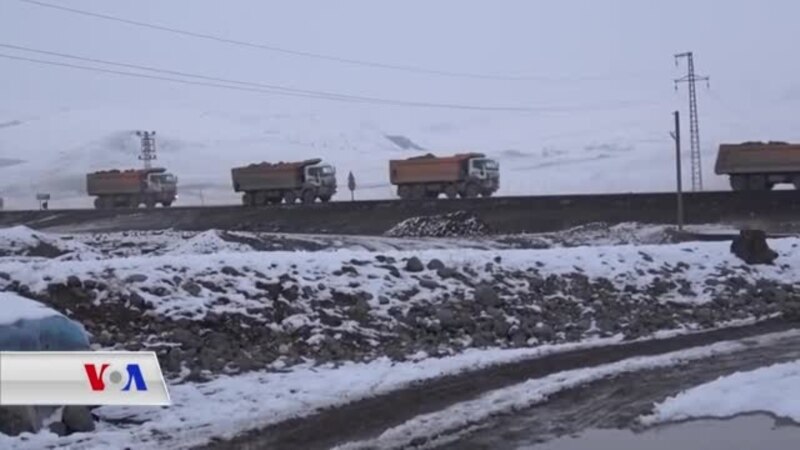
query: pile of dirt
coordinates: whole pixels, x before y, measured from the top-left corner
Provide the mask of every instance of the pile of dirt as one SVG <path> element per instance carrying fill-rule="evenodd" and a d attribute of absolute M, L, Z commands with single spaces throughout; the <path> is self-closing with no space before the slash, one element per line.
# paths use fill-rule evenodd
<path fill-rule="evenodd" d="M 404 220 L 393 227 L 384 234 L 391 237 L 448 237 L 481 236 L 492 233 L 490 227 L 474 214 L 464 211 L 458 211 L 451 213 L 440 215 L 414 217 Z"/>

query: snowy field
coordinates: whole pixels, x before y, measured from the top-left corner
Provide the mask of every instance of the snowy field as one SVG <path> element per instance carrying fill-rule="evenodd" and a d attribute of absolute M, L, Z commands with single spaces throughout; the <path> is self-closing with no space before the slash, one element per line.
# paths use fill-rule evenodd
<path fill-rule="evenodd" d="M 7 149 L 8 162 L 0 168 L 0 196 L 5 198 L 6 209 L 36 208 L 35 193 L 50 192 L 52 208 L 91 207 L 91 200 L 85 193 L 85 173 L 101 169 L 138 167 L 139 144 L 132 130 L 157 129 L 159 154 L 157 163 L 178 175 L 180 196 L 177 205 L 236 204 L 241 200 L 231 189 L 230 168 L 255 162 L 271 162 L 321 157 L 336 165 L 341 192 L 334 199 L 349 199 L 345 181 L 351 170 L 357 179 L 357 199 L 387 199 L 397 197 L 388 179 L 388 162 L 430 152 L 442 155 L 478 150 L 499 161 L 501 169 L 501 188 L 497 195 L 533 195 L 579 193 L 671 191 L 674 187 L 672 142 L 663 130 L 642 130 L 617 119 L 615 128 L 602 128 L 608 120 L 603 112 L 585 113 L 580 117 L 599 131 L 587 136 L 569 115 L 547 117 L 522 115 L 503 118 L 451 114 L 437 125 L 416 118 L 396 126 L 383 126 L 374 121 L 320 114 L 229 113 L 186 109 L 164 108 L 155 110 L 113 109 L 67 110 L 27 117 L 0 117 L 8 126 L 0 128 L 0 149 Z M 713 174 L 713 164 L 706 164 L 706 189 L 728 189 L 727 180 Z M 564 129 L 564 133 L 554 133 L 542 124 L 547 123 Z M 715 149 L 709 144 L 705 160 L 714 160 Z M 408 146 L 394 135 L 407 139 L 418 148 Z M 531 132 L 531 125 L 540 122 L 539 129 Z"/>
<path fill-rule="evenodd" d="M 516 236 L 529 244 L 521 248 L 501 237 L 430 239 L 374 237 L 301 236 L 213 231 L 198 233 L 163 232 L 90 234 L 54 234 L 17 227 L 0 230 L 0 289 L 38 300 L 82 324 L 92 336 L 93 349 L 155 350 L 168 379 L 174 406 L 167 408 L 99 408 L 98 432 L 59 438 L 47 432 L 0 440 L 0 446 L 28 449 L 52 445 L 67 448 L 181 448 L 217 437 L 229 437 L 246 430 L 397 389 L 421 380 L 560 351 L 671 335 L 752 322 L 780 315 L 797 300 L 794 292 L 800 260 L 800 239 L 790 238 L 769 241 L 780 256 L 774 266 L 747 266 L 730 254 L 727 242 L 669 244 L 665 229 L 627 224 L 615 227 L 588 227 L 557 234 Z M 531 381 L 503 392 L 492 393 L 470 404 L 456 405 L 444 416 L 426 416 L 389 431 L 376 442 L 393 446 L 423 434 L 466 430 L 489 414 L 537 403 L 558 390 L 622 372 L 664 366 L 740 348 L 735 342 L 678 354 L 635 360 Z"/>

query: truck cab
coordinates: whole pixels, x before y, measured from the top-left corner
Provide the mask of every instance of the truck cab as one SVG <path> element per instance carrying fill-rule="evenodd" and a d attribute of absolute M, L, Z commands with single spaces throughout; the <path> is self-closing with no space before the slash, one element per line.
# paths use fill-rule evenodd
<path fill-rule="evenodd" d="M 469 159 L 468 169 L 470 178 L 485 180 L 495 179 L 499 178 L 499 164 L 493 159 L 482 157 Z"/>
<path fill-rule="evenodd" d="M 146 177 L 147 183 L 147 191 L 152 192 L 172 192 L 177 190 L 177 183 L 178 181 L 176 176 L 163 170 L 149 172 Z"/>
<path fill-rule="evenodd" d="M 324 163 L 319 163 L 306 166 L 304 172 L 305 183 L 319 187 L 336 187 L 336 173 L 335 169 L 332 165 Z"/>

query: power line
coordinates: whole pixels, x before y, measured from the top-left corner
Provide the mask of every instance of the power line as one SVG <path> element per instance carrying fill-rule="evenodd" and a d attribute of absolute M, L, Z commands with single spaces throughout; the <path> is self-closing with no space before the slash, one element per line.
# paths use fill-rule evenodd
<path fill-rule="evenodd" d="M 690 141 L 692 181 L 692 187 L 694 191 L 702 191 L 702 174 L 701 153 L 699 135 L 699 123 L 696 92 L 696 81 L 708 81 L 709 77 L 695 75 L 694 61 L 692 52 L 687 52 L 675 55 L 676 66 L 681 58 L 686 58 L 688 63 L 687 71 L 687 75 L 682 78 L 674 80 L 676 91 L 679 83 L 688 82 L 689 90 L 690 135 Z"/>
<path fill-rule="evenodd" d="M 536 107 L 487 106 L 409 101 L 360 96 L 319 91 L 297 89 L 280 86 L 220 78 L 152 67 L 79 56 L 70 54 L 0 43 L 0 47 L 84 61 L 159 73 L 197 79 L 202 81 L 187 80 L 179 78 L 145 74 L 127 71 L 96 67 L 4 54 L 0 54 L 1 58 L 30 62 L 40 64 L 65 67 L 131 77 L 151 79 L 186 84 L 251 92 L 336 101 L 408 107 L 507 112 L 559 112 L 615 109 L 641 105 L 643 102 L 617 102 L 608 106 L 546 107 Z"/>
<path fill-rule="evenodd" d="M 280 47 L 267 44 L 257 43 L 229 38 L 208 33 L 198 32 L 161 25 L 75 8 L 34 0 L 17 0 L 24 3 L 84 16 L 122 23 L 129 25 L 233 45 L 274 52 L 294 56 L 367 67 L 449 77 L 504 81 L 574 82 L 589 81 L 603 81 L 628 77 L 610 77 L 606 76 L 588 77 L 562 78 L 527 76 L 506 76 L 450 71 L 398 64 L 392 64 L 366 60 L 342 57 Z"/>

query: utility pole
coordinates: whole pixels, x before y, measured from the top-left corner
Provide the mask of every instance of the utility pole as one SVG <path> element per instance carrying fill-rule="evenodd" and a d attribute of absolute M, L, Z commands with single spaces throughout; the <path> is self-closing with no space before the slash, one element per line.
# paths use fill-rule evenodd
<path fill-rule="evenodd" d="M 688 83 L 689 87 L 690 140 L 692 180 L 692 187 L 693 191 L 702 191 L 702 171 L 697 104 L 696 91 L 696 80 L 709 82 L 710 78 L 706 76 L 696 76 L 695 71 L 692 51 L 675 55 L 675 62 L 677 67 L 680 59 L 686 58 L 688 63 L 688 71 L 685 77 L 674 80 L 676 91 L 679 83 Z"/>
<path fill-rule="evenodd" d="M 677 195 L 677 218 L 678 230 L 682 231 L 684 223 L 683 198 L 682 187 L 682 176 L 681 153 L 680 130 L 680 124 L 679 111 L 674 111 L 674 131 L 669 133 L 675 141 L 676 161 L 676 171 L 677 185 L 676 189 Z"/>
<path fill-rule="evenodd" d="M 136 135 L 140 137 L 141 145 L 141 152 L 138 159 L 143 161 L 145 170 L 151 169 L 151 161 L 157 159 L 156 152 L 155 136 L 156 132 L 154 131 L 149 132 L 145 131 L 137 131 Z"/>

